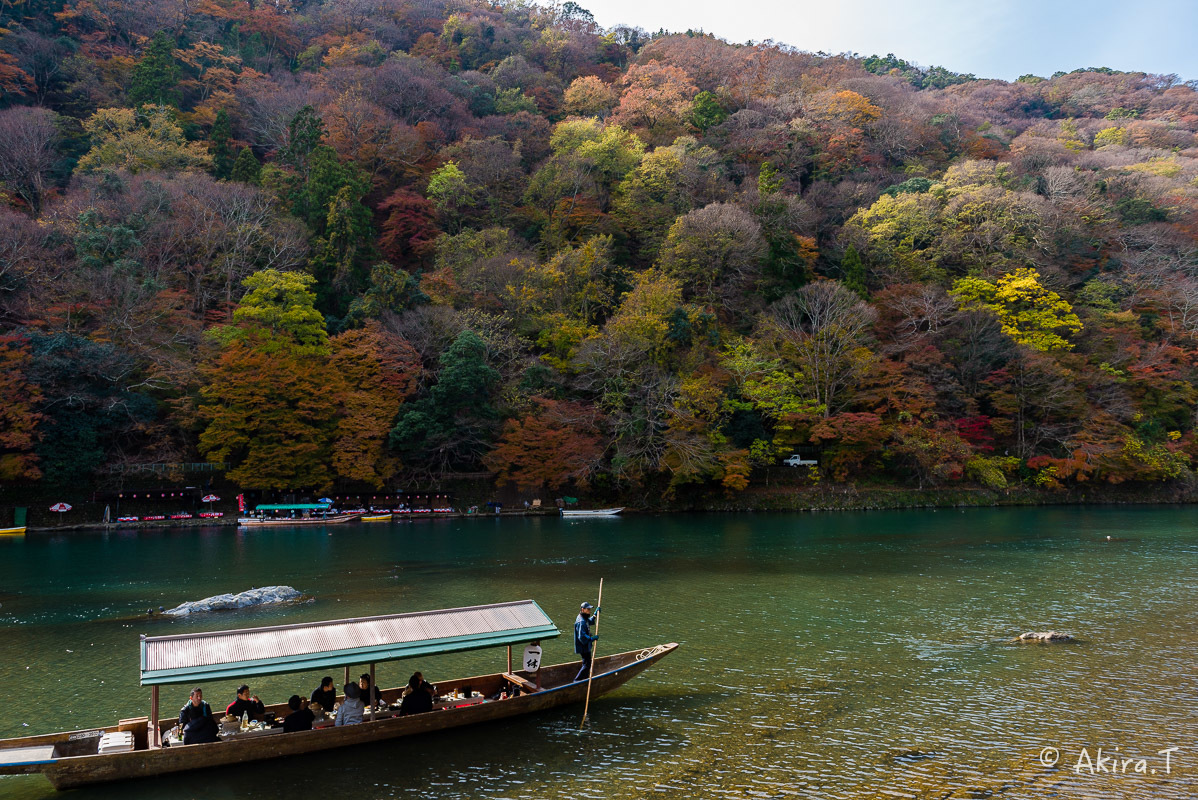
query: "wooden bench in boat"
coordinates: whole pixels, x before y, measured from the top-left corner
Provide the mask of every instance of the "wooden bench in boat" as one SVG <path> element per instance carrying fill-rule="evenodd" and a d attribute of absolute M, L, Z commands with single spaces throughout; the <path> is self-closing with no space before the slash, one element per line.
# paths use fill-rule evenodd
<path fill-rule="evenodd" d="M 501 676 L 509 682 L 519 687 L 524 691 L 528 693 L 535 693 L 539 690 L 537 686 L 529 680 L 513 674 L 505 672 Z"/>

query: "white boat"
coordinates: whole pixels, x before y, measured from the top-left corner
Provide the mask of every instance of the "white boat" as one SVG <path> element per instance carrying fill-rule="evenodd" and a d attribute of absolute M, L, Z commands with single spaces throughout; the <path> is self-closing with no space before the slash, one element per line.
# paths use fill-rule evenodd
<path fill-rule="evenodd" d="M 619 515 L 624 509 L 624 507 L 613 508 L 585 510 L 571 509 L 561 509 L 561 516 L 573 518 L 588 517 L 611 517 Z"/>

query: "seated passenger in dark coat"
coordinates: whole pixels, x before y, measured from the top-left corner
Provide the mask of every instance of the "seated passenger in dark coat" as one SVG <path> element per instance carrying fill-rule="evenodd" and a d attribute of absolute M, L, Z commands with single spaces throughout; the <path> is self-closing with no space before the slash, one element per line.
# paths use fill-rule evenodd
<path fill-rule="evenodd" d="M 363 673 L 359 679 L 359 683 L 360 697 L 365 708 L 369 709 L 373 706 L 384 704 L 381 693 L 376 685 L 372 685 L 369 673 Z"/>
<path fill-rule="evenodd" d="M 308 707 L 308 701 L 294 694 L 287 702 L 291 711 L 283 722 L 283 732 L 293 732 L 313 729 L 314 714 Z"/>
<path fill-rule="evenodd" d="M 322 679 L 320 687 L 312 692 L 310 702 L 319 704 L 324 712 L 332 712 L 336 703 L 337 693 L 332 677 L 327 676 Z"/>
<path fill-rule="evenodd" d="M 435 694 L 435 687 L 423 680 L 422 673 L 418 672 L 411 675 L 405 695 L 402 701 L 400 711 L 401 715 L 407 715 L 431 711 Z"/>
<path fill-rule="evenodd" d="M 181 709 L 179 715 L 179 725 L 182 732 L 183 744 L 195 744 L 217 741 L 218 728 L 212 716 L 211 708 L 207 702 L 203 701 L 202 690 L 198 687 L 192 690 L 189 700 Z"/>
<path fill-rule="evenodd" d="M 265 712 L 265 706 L 256 695 L 251 697 L 248 685 L 242 684 L 237 691 L 237 698 L 227 707 L 226 714 L 239 718 L 245 713 L 251 720 L 260 718 Z"/>

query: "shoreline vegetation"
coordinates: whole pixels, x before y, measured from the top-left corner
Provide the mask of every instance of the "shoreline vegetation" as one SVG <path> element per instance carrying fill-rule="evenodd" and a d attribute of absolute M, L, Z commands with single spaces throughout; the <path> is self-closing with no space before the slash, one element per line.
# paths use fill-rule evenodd
<path fill-rule="evenodd" d="M 612 500 L 628 503 L 623 515 L 646 515 L 680 513 L 800 513 L 1055 506 L 1174 505 L 1198 503 L 1198 487 L 1181 485 L 1138 487 L 1091 486 L 1070 491 L 1048 491 L 1019 487 L 1003 490 L 988 489 L 983 487 L 913 488 L 829 484 L 798 489 L 780 486 L 752 489 L 731 497 L 716 492 L 707 497 L 676 498 L 653 504 L 627 497 Z M 93 532 L 164 528 L 194 528 L 237 527 L 236 511 L 220 519 L 159 520 L 131 522 L 80 522 L 61 525 L 29 525 L 27 533 Z M 552 505 L 524 508 L 519 501 L 503 507 L 499 514 L 484 509 L 474 514 L 455 508 L 454 512 L 432 512 L 409 516 L 396 515 L 394 522 L 415 521 L 421 519 L 467 519 L 474 518 L 558 516 L 558 509 Z"/>

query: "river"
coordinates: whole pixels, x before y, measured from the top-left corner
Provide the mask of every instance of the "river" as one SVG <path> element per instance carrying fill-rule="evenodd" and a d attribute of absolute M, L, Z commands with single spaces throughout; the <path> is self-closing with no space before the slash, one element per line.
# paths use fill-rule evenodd
<path fill-rule="evenodd" d="M 246 798 L 290 796 L 364 798 L 919 797 L 1194 798 L 1198 787 L 1198 532 L 1190 507 L 1062 508 L 833 514 L 687 515 L 568 521 L 552 518 L 462 519 L 239 532 L 229 528 L 34 535 L 0 543 L 0 737 L 96 726 L 148 712 L 148 691 L 138 687 L 138 636 L 536 599 L 566 635 L 544 643 L 546 664 L 572 659 L 570 628 L 580 600 L 595 601 L 599 577 L 605 578 L 600 654 L 677 640 L 683 646 L 646 674 L 593 704 L 585 731 L 577 708 L 349 751 L 77 792 L 77 798 Z M 270 584 L 289 584 L 315 598 L 307 604 L 168 620 L 146 618 L 147 609 Z M 500 670 L 505 655 L 497 650 L 378 666 L 381 685 L 398 686 L 418 667 L 432 680 Z M 253 690 L 269 703 L 312 691 L 319 674 L 250 679 Z M 0 777 L 0 798 L 41 798 L 55 794 L 43 777 Z M 1075 644 L 1010 644 L 1018 633 L 1051 629 L 1075 634 Z M 233 699 L 233 681 L 203 687 L 214 707 Z M 186 687 L 165 687 L 162 713 L 173 714 L 185 700 Z M 1097 749 L 1132 760 L 1113 774 Z"/>

